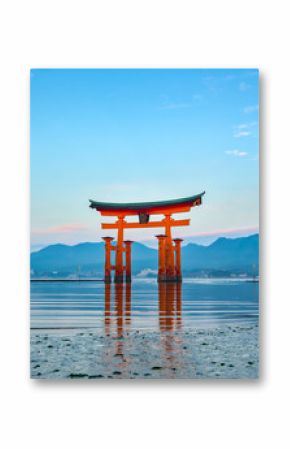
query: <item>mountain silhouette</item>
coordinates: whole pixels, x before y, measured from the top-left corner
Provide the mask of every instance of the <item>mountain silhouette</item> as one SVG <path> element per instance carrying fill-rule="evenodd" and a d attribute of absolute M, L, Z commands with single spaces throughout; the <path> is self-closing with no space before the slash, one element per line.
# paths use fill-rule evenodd
<path fill-rule="evenodd" d="M 253 273 L 253 266 L 257 273 L 259 262 L 259 235 L 255 234 L 248 237 L 236 238 L 220 238 L 208 246 L 201 245 L 190 243 L 182 248 L 182 265 L 184 274 L 202 271 L 222 271 L 243 272 Z M 31 254 L 31 268 L 32 272 L 35 276 L 44 274 L 48 275 L 54 273 L 70 274 L 80 272 L 84 274 L 97 274 L 102 275 L 104 262 L 104 242 L 89 243 L 82 243 L 72 246 L 61 244 L 51 245 Z M 132 246 L 132 266 L 133 274 L 139 273 L 143 270 L 157 270 L 158 264 L 158 251 L 136 242 Z"/>

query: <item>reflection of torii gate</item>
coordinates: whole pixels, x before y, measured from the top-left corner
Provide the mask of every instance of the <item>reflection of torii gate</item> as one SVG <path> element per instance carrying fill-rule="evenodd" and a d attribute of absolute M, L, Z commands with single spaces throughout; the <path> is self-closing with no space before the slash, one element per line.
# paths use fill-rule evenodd
<path fill-rule="evenodd" d="M 104 237 L 106 254 L 105 261 L 105 283 L 111 282 L 111 270 L 115 270 L 115 274 L 114 281 L 121 284 L 124 280 L 124 271 L 126 274 L 125 278 L 126 282 L 131 282 L 131 247 L 132 241 L 128 240 L 124 240 L 124 229 L 135 228 L 142 228 L 165 227 L 165 234 L 157 235 L 159 248 L 159 259 L 158 282 L 180 282 L 182 277 L 181 272 L 181 245 L 182 239 L 172 239 L 171 231 L 171 227 L 180 226 L 186 226 L 190 224 L 190 219 L 176 220 L 171 217 L 171 214 L 189 212 L 192 207 L 200 205 L 205 192 L 194 196 L 174 200 L 143 203 L 113 203 L 97 202 L 90 199 L 90 207 L 100 212 L 102 216 L 114 216 L 119 217 L 114 224 L 102 223 L 102 229 L 117 229 L 117 246 L 111 245 L 112 237 Z M 125 216 L 139 216 L 139 222 L 126 222 Z M 164 215 L 163 220 L 150 222 L 150 215 Z M 116 251 L 115 265 L 111 265 L 111 251 Z M 122 262 L 125 254 L 126 263 Z"/>

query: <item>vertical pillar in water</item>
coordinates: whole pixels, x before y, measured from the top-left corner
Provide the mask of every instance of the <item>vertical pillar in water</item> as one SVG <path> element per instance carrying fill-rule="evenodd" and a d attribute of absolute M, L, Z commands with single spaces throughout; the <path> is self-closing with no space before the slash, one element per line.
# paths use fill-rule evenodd
<path fill-rule="evenodd" d="M 112 248 L 111 245 L 111 241 L 114 240 L 113 237 L 103 237 L 102 239 L 104 240 L 105 244 L 105 261 L 104 278 L 104 282 L 106 283 L 110 283 L 111 281 L 111 252 Z"/>
<path fill-rule="evenodd" d="M 124 241 L 125 245 L 125 256 L 126 260 L 125 273 L 125 277 L 126 283 L 131 283 L 131 246 L 133 242 L 129 240 L 125 240 L 127 241 Z"/>
<path fill-rule="evenodd" d="M 175 254 L 175 268 L 176 282 L 180 282 L 182 281 L 181 262 L 181 243 L 183 240 L 179 238 L 176 238 L 172 240 L 175 242 L 175 248 L 174 246 Z"/>
<path fill-rule="evenodd" d="M 118 227 L 118 233 L 116 251 L 115 275 L 115 280 L 114 278 L 115 283 L 123 283 L 123 239 L 124 231 L 123 227 L 124 221 L 124 217 L 119 215 L 117 223 Z"/>
<path fill-rule="evenodd" d="M 164 282 L 166 279 L 166 246 L 165 248 L 166 240 L 166 235 L 163 234 L 159 235 L 155 235 L 158 240 L 158 282 Z"/>
<path fill-rule="evenodd" d="M 165 223 L 166 245 L 166 281 L 169 282 L 175 281 L 175 274 L 174 255 L 174 251 L 171 234 L 171 215 L 166 213 L 165 218 Z"/>

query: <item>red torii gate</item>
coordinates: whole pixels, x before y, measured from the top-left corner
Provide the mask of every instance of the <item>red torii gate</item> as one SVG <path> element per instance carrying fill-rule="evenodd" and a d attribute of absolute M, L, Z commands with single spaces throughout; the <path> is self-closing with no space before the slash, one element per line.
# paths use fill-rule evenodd
<path fill-rule="evenodd" d="M 111 270 L 115 271 L 114 282 L 119 283 L 124 282 L 124 271 L 125 273 L 125 282 L 131 282 L 131 246 L 133 242 L 129 240 L 124 240 L 124 229 L 137 228 L 143 228 L 164 227 L 165 233 L 156 236 L 158 240 L 159 259 L 158 282 L 181 282 L 182 277 L 181 268 L 181 245 L 182 239 L 172 239 L 171 228 L 178 226 L 186 226 L 190 224 L 190 219 L 175 220 L 171 216 L 171 214 L 189 212 L 192 207 L 201 205 L 203 196 L 205 192 L 189 197 L 165 201 L 133 203 L 109 203 L 90 200 L 90 208 L 95 209 L 100 212 L 102 216 L 114 216 L 118 218 L 114 224 L 102 223 L 102 229 L 117 229 L 117 245 L 112 245 L 113 237 L 103 237 L 105 244 L 105 283 L 111 283 Z M 127 222 L 124 217 L 137 215 L 139 218 L 139 222 Z M 164 215 L 163 220 L 150 222 L 150 215 Z M 115 265 L 111 265 L 111 252 L 116 251 Z M 124 253 L 126 262 L 124 266 L 123 258 Z"/>

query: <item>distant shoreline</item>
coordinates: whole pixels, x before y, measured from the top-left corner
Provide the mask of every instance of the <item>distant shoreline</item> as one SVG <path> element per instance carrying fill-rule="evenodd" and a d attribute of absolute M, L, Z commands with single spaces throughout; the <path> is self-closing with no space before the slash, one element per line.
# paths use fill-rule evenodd
<path fill-rule="evenodd" d="M 30 282 L 104 282 L 104 280 L 102 279 L 30 279 Z"/>
<path fill-rule="evenodd" d="M 183 282 L 185 282 L 189 280 L 192 281 L 233 281 L 248 282 L 259 283 L 259 279 L 254 279 L 249 277 L 247 278 L 226 278 L 213 277 L 209 278 L 183 278 Z M 104 279 L 30 279 L 30 282 L 104 282 Z M 136 278 L 132 280 L 132 282 L 137 281 L 156 281 L 157 283 L 157 278 Z M 113 281 L 112 284 L 114 284 Z"/>

